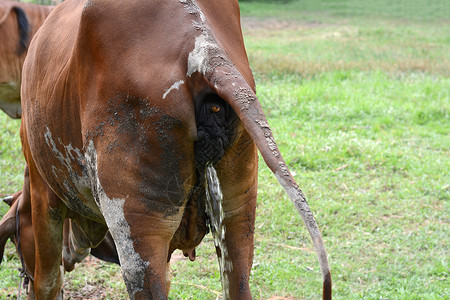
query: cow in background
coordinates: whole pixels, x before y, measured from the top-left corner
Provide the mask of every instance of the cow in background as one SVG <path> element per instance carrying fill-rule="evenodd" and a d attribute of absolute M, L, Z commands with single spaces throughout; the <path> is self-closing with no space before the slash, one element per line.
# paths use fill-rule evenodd
<path fill-rule="evenodd" d="M 34 299 L 35 248 L 31 216 L 31 205 L 29 197 L 25 197 L 22 190 L 4 198 L 3 201 L 11 207 L 2 218 L 0 222 L 0 264 L 2 260 L 6 242 L 10 239 L 16 247 L 16 251 L 21 261 L 20 276 L 25 277 L 25 286 L 27 289 L 28 299 Z M 86 249 L 78 250 L 77 241 L 71 240 L 74 223 L 73 225 L 68 218 L 64 225 L 64 243 L 62 259 L 62 263 L 64 270 L 68 272 L 72 271 L 76 263 L 81 262 L 89 252 Z M 102 260 L 113 263 L 119 264 L 118 255 L 110 233 L 105 238 L 97 247 L 90 250 L 90 254 Z M 29 177 L 28 168 L 26 168 L 24 176 L 24 187 L 25 195 L 29 195 Z M 59 300 L 63 296 L 59 294 Z"/>
<path fill-rule="evenodd" d="M 21 84 L 22 66 L 31 40 L 55 6 L 46 6 L 34 4 L 0 0 L 0 108 L 11 117 L 16 119 L 21 117 L 20 88 Z M 30 201 L 23 200 L 22 190 L 9 197 L 5 198 L 5 202 L 10 205 L 10 209 L 3 217 L 0 224 L 0 262 L 6 242 L 10 237 L 16 246 L 17 252 L 22 261 L 24 271 L 30 279 L 34 275 L 34 242 L 31 222 Z M 73 270 L 75 263 L 80 262 L 90 252 L 84 249 L 80 254 L 75 242 L 71 240 L 71 231 L 77 228 L 67 219 L 64 226 L 64 240 L 63 257 L 64 267 L 67 272 Z M 91 249 L 90 253 L 94 256 L 107 262 L 119 263 L 115 245 L 109 233 L 97 248 Z M 22 248 L 17 246 L 17 236 L 20 232 Z M 20 223 L 16 223 L 16 216 L 20 216 Z M 27 177 L 26 175 L 24 187 L 27 188 Z"/>
<path fill-rule="evenodd" d="M 13 118 L 17 119 L 21 117 L 20 89 L 23 63 L 26 56 L 30 41 L 54 7 L 11 1 L 0 1 L 0 109 Z"/>

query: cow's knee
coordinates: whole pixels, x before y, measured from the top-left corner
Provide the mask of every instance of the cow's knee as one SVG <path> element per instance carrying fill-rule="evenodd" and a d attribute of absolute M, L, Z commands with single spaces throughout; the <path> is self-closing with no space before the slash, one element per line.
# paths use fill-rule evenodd
<path fill-rule="evenodd" d="M 107 213 L 104 214 L 111 234 L 114 239 L 119 257 L 124 281 L 131 299 L 167 299 L 167 258 L 171 239 L 177 228 L 177 221 L 169 221 L 162 215 L 156 214 L 152 217 L 135 213 L 126 213 L 121 209 L 117 209 L 113 217 Z M 115 210 L 114 206 L 118 204 L 117 199 L 111 200 L 107 199 L 105 203 L 101 203 L 111 211 Z"/>
<path fill-rule="evenodd" d="M 61 264 L 63 225 L 67 210 L 65 206 L 60 200 L 57 195 L 53 193 L 43 181 L 32 164 L 28 163 L 30 169 L 31 205 L 35 251 L 35 267 L 34 288 L 36 299 L 55 299 L 60 291 L 63 281 L 63 268 Z"/>
<path fill-rule="evenodd" d="M 35 279 L 34 286 L 34 290 L 36 299 L 62 299 L 62 288 L 64 271 L 61 265 L 57 268 L 56 268 L 50 272 L 42 273 L 37 273 Z"/>
<path fill-rule="evenodd" d="M 171 276 L 170 265 L 170 261 L 169 261 L 166 266 L 166 295 L 168 295 L 170 290 L 171 282 Z"/>

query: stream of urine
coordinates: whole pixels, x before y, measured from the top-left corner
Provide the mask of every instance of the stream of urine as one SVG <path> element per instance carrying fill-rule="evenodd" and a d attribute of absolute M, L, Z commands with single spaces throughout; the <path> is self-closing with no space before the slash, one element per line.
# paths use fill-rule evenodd
<path fill-rule="evenodd" d="M 232 263 L 228 260 L 228 252 L 225 240 L 226 229 L 223 223 L 224 217 L 225 217 L 222 204 L 223 202 L 223 196 L 218 177 L 215 169 L 212 164 L 207 164 L 205 173 L 206 177 L 206 198 L 207 196 L 206 206 L 207 212 L 210 218 L 210 225 L 216 248 L 219 248 L 218 256 L 221 278 L 223 293 L 223 299 L 230 299 L 229 290 L 229 284 L 228 275 L 225 271 L 232 271 Z"/>

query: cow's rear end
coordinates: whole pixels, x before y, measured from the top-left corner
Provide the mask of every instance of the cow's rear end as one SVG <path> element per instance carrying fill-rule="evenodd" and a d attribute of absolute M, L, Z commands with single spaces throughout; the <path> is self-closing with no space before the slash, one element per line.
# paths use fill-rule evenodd
<path fill-rule="evenodd" d="M 237 1 L 152 1 L 134 0 L 125 2 L 101 0 L 84 1 L 68 0 L 56 8 L 32 43 L 24 69 L 22 93 L 23 115 L 21 134 L 24 152 L 30 172 L 31 197 L 34 233 L 36 242 L 35 292 L 37 298 L 50 299 L 57 296 L 61 285 L 60 261 L 64 219 L 71 218 L 78 229 L 72 235 L 79 249 L 89 249 L 99 244 L 109 229 L 116 245 L 129 297 L 141 299 L 167 298 L 169 284 L 166 278 L 170 256 L 175 249 L 180 249 L 194 261 L 195 249 L 209 230 L 210 217 L 206 212 L 205 167 L 214 166 L 222 189 L 227 267 L 224 274 L 228 279 L 224 294 L 233 299 L 250 299 L 249 278 L 253 255 L 253 240 L 257 185 L 257 147 L 304 217 L 318 251 L 325 282 L 324 287 L 331 298 L 331 278 L 320 234 L 307 204 L 289 172 L 281 157 L 254 92 L 255 88 L 242 40 Z"/>

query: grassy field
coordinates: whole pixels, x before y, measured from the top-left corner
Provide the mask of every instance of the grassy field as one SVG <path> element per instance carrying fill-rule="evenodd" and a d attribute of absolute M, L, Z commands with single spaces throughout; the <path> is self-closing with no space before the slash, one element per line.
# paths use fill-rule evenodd
<path fill-rule="evenodd" d="M 259 96 L 284 157 L 306 195 L 323 234 L 331 265 L 335 299 L 450 299 L 449 261 L 450 131 L 450 5 L 445 1 L 414 0 L 390 2 L 383 0 L 373 2 L 349 0 L 278 2 L 274 4 L 241 2 L 244 35 L 251 66 L 255 74 Z M 303 223 L 274 177 L 261 159 L 257 213 L 255 255 L 251 279 L 251 289 L 255 299 L 320 299 L 321 280 L 317 258 Z M 177 254 L 172 266 L 172 287 L 170 299 L 216 299 L 221 293 L 220 278 L 211 235 L 207 237 L 197 250 L 198 260 L 193 263 Z M 126 293 L 118 267 L 91 259 L 67 275 L 64 288 L 68 299 L 125 299 Z M 20 123 L 0 114 L 0 193 L 9 193 L 20 189 L 23 166 L 18 133 Z M 0 299 L 17 294 L 19 262 L 10 243 L 0 269 Z M 6 211 L 6 205 L 1 205 L 0 215 Z"/>

